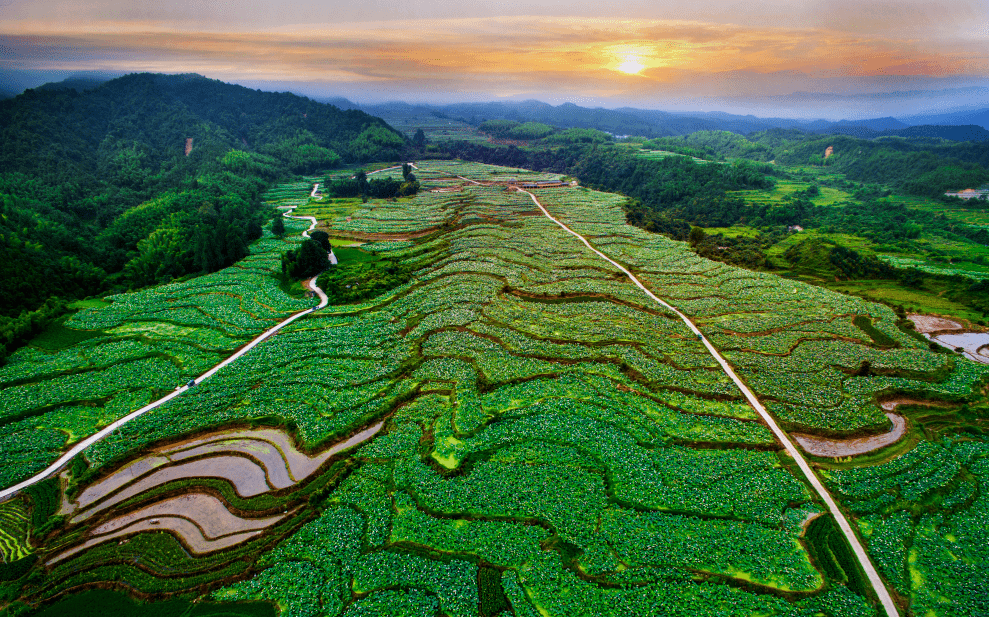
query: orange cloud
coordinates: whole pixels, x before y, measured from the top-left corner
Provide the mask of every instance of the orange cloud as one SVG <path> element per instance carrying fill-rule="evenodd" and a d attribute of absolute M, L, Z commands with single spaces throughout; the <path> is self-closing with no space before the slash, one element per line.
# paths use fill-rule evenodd
<path fill-rule="evenodd" d="M 17 68 L 82 68 L 129 71 L 199 72 L 226 79 L 251 79 L 389 84 L 491 92 L 524 92 L 536 89 L 570 92 L 649 93 L 690 87 L 698 93 L 724 86 L 739 96 L 761 85 L 758 80 L 749 85 L 724 77 L 733 74 L 755 75 L 794 72 L 816 77 L 879 75 L 924 75 L 989 74 L 989 54 L 964 45 L 944 46 L 917 39 L 903 40 L 824 27 L 761 27 L 690 21 L 541 17 L 497 17 L 469 19 L 382 21 L 288 27 L 252 32 L 211 32 L 174 29 L 155 22 L 10 22 L 0 25 L 0 43 L 9 50 L 7 62 Z M 644 67 L 637 75 L 625 75 L 616 69 L 631 56 Z"/>

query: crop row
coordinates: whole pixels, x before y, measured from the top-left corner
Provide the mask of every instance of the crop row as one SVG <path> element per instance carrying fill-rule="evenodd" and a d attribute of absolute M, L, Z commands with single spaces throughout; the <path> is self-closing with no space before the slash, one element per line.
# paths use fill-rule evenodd
<path fill-rule="evenodd" d="M 0 504 L 0 564 L 13 562 L 29 555 L 32 551 L 28 541 L 31 519 L 26 506 L 23 500 L 12 499 Z"/>

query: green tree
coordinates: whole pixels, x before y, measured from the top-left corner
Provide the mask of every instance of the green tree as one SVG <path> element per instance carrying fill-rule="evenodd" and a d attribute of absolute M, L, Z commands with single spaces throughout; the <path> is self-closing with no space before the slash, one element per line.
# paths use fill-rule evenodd
<path fill-rule="evenodd" d="M 286 232 L 283 217 L 280 215 L 273 220 L 271 227 L 271 231 L 275 236 L 280 238 L 284 236 L 285 232 Z"/>
<path fill-rule="evenodd" d="M 400 150 L 404 147 L 406 143 L 404 138 L 392 129 L 386 128 L 379 125 L 372 125 L 367 128 L 356 138 L 350 142 L 349 147 L 353 157 L 359 161 L 386 160 L 398 158 Z"/>
<path fill-rule="evenodd" d="M 420 151 L 424 149 L 427 142 L 426 137 L 422 129 L 418 128 L 412 139 L 412 143 L 415 148 Z"/>
<path fill-rule="evenodd" d="M 904 270 L 900 278 L 900 283 L 909 288 L 917 289 L 922 286 L 924 281 L 923 274 L 919 269 L 913 268 Z"/>
<path fill-rule="evenodd" d="M 298 249 L 286 251 L 282 256 L 282 271 L 284 276 L 295 279 L 305 279 L 316 275 L 329 267 L 329 260 L 326 252 L 320 243 L 312 239 L 305 239 Z"/>
<path fill-rule="evenodd" d="M 331 251 L 332 247 L 329 238 L 329 234 L 324 231 L 320 230 L 316 230 L 310 233 L 310 238 L 315 241 L 319 243 L 324 249 L 327 252 Z"/>
<path fill-rule="evenodd" d="M 362 198 L 366 198 L 369 192 L 370 186 L 367 177 L 367 173 L 363 170 L 361 170 L 356 173 L 355 178 L 358 193 Z"/>

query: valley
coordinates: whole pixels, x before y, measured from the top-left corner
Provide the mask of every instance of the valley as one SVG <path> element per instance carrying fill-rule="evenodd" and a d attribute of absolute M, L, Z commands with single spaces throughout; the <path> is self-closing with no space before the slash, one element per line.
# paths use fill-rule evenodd
<path fill-rule="evenodd" d="M 20 347 L 0 370 L 4 489 L 19 485 L 71 452 L 59 474 L 32 483 L 0 504 L 5 556 L 2 577 L 8 612 L 65 606 L 109 585 L 151 605 L 180 600 L 231 611 L 319 615 L 754 614 L 984 614 L 981 523 L 986 515 L 985 389 L 989 368 L 957 354 L 934 352 L 893 308 L 805 282 L 707 259 L 686 243 L 628 224 L 624 196 L 592 189 L 554 172 L 427 157 L 416 161 L 417 196 L 361 199 L 317 194 L 313 185 L 350 180 L 351 169 L 280 184 L 263 195 L 266 206 L 293 213 L 280 237 L 265 228 L 245 257 L 223 270 L 90 302 L 68 319 L 48 348 Z M 325 231 L 340 262 L 313 280 L 319 303 L 281 281 L 282 253 L 299 248 L 308 230 Z M 894 429 L 885 404 L 897 399 L 898 436 L 864 452 L 826 456 L 801 448 L 793 433 L 836 442 L 882 436 Z M 518 186 L 559 180 L 559 186 L 518 190 Z M 131 413 L 165 396 L 171 398 L 137 416 Z M 848 199 L 835 188 L 821 199 Z"/>

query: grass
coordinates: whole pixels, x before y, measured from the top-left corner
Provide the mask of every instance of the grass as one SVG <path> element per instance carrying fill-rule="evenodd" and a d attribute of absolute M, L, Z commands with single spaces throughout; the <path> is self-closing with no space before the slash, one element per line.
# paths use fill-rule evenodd
<path fill-rule="evenodd" d="M 943 315 L 962 318 L 970 321 L 983 320 L 983 314 L 962 304 L 943 297 L 944 288 L 936 282 L 926 281 L 927 289 L 912 289 L 890 280 L 866 280 L 836 281 L 812 277 L 800 277 L 811 283 L 839 292 L 861 297 L 871 301 L 894 305 L 902 305 L 917 312 Z"/>
<path fill-rule="evenodd" d="M 749 202 L 763 204 L 778 204 L 783 202 L 786 197 L 807 189 L 814 183 L 810 182 L 802 182 L 779 180 L 773 190 L 744 190 L 728 192 L 729 194 L 742 197 Z M 837 189 L 819 185 L 819 194 L 811 199 L 814 204 L 820 206 L 830 206 L 854 199 L 851 194 Z"/>
<path fill-rule="evenodd" d="M 721 234 L 727 237 L 739 237 L 754 238 L 761 232 L 757 228 L 741 225 L 735 225 L 730 227 L 713 227 L 703 228 L 708 235 Z"/>
<path fill-rule="evenodd" d="M 124 593 L 113 590 L 93 589 L 69 595 L 44 608 L 36 616 L 274 616 L 278 615 L 273 604 L 261 601 L 242 603 L 193 602 L 189 599 L 179 598 L 158 602 L 139 602 Z"/>
<path fill-rule="evenodd" d="M 79 300 L 68 304 L 67 307 L 71 309 L 76 309 L 97 308 L 110 305 L 110 302 L 102 299 L 89 299 L 85 300 Z"/>
<path fill-rule="evenodd" d="M 418 129 L 422 129 L 428 142 L 455 140 L 486 142 L 487 138 L 478 132 L 476 128 L 462 121 L 446 118 L 439 118 L 429 113 L 410 112 L 405 114 L 386 115 L 382 117 L 392 127 L 404 133 L 409 137 L 413 137 Z"/>
<path fill-rule="evenodd" d="M 45 350 L 57 351 L 69 348 L 79 343 L 106 334 L 102 331 L 84 330 L 79 330 L 66 327 L 64 323 L 68 317 L 64 317 L 52 323 L 40 334 L 31 340 L 27 345 Z M 110 303 L 103 303 L 95 306 L 107 305 Z"/>
<path fill-rule="evenodd" d="M 304 205 L 297 208 L 293 214 L 299 216 L 313 216 L 320 220 L 331 220 L 335 218 L 348 216 L 361 207 L 362 203 L 360 198 L 339 198 L 325 197 L 319 200 L 313 200 Z"/>
<path fill-rule="evenodd" d="M 280 281 L 279 288 L 285 293 L 294 298 L 303 298 L 308 290 L 302 286 L 302 282 L 297 280 L 293 280 Z"/>
<path fill-rule="evenodd" d="M 713 163 L 711 161 L 673 152 L 658 150 L 642 150 L 637 154 L 641 158 L 649 160 L 662 160 L 669 157 L 687 157 L 691 159 L 696 163 L 701 164 Z"/>
<path fill-rule="evenodd" d="M 382 258 L 369 252 L 363 250 L 358 247 L 352 247 L 344 246 L 334 248 L 334 253 L 337 257 L 340 264 L 370 262 L 376 262 Z"/>
<path fill-rule="evenodd" d="M 908 207 L 944 215 L 949 218 L 964 223 L 975 225 L 989 225 L 989 210 L 968 207 L 968 205 L 961 206 L 939 202 L 926 197 L 911 196 L 895 194 L 886 199 L 891 202 L 902 203 Z"/>
<path fill-rule="evenodd" d="M 789 235 L 781 241 L 768 248 L 766 253 L 772 263 L 779 268 L 788 268 L 789 266 L 783 256 L 790 248 L 811 238 L 818 238 L 838 244 L 866 255 L 874 255 L 874 251 L 871 242 L 860 237 L 846 234 L 827 233 L 811 229 Z"/>

